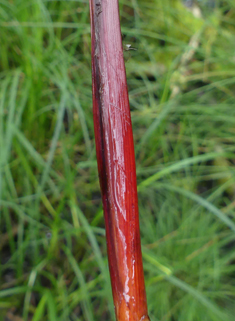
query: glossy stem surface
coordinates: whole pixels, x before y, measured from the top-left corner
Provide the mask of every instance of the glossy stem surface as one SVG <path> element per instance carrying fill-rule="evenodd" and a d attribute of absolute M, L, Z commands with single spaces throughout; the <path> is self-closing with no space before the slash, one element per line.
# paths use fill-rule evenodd
<path fill-rule="evenodd" d="M 140 239 L 135 161 L 134 146 L 125 69 L 119 18 L 118 0 L 90 0 L 91 31 L 92 45 L 92 70 L 93 92 L 93 107 L 96 147 L 99 176 L 101 188 L 105 219 L 110 274 L 117 321 L 148 321 L 145 288 Z"/>

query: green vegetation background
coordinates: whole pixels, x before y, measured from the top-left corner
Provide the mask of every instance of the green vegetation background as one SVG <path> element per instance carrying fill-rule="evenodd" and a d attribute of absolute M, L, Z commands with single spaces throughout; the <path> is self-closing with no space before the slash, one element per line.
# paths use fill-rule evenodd
<path fill-rule="evenodd" d="M 143 257 L 150 316 L 152 321 L 231 321 L 235 313 L 235 211 L 235 27 L 235 4 L 234 0 L 216 1 L 200 1 L 192 7 L 190 1 L 183 3 L 179 0 L 120 1 L 120 13 L 124 42 L 139 50 L 125 52 L 127 74 L 135 140 Z M 0 253 L 0 320 L 9 321 L 79 321 L 114 320 L 113 307 L 107 263 L 104 224 L 96 164 L 92 112 L 89 8 L 87 0 L 66 1 L 44 0 L 0 0 L 0 7 Z"/>

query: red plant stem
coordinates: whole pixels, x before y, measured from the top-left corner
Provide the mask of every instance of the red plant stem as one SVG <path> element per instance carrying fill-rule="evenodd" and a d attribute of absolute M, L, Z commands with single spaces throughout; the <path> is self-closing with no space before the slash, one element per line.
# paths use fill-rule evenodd
<path fill-rule="evenodd" d="M 119 17 L 118 0 L 90 0 L 91 31 L 92 45 L 92 69 L 93 91 L 93 109 L 97 159 L 104 211 L 110 274 L 117 321 L 145 321 L 149 320 L 147 312 L 146 295 L 145 290 L 139 228 L 138 205 L 134 146 L 125 69 L 123 54 Z"/>

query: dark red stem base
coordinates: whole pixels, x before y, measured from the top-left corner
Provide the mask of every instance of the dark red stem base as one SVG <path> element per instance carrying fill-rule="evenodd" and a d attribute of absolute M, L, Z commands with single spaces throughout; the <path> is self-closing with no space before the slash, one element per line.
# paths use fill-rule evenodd
<path fill-rule="evenodd" d="M 133 137 L 125 69 L 120 28 L 118 0 L 90 0 L 91 29 L 92 43 L 92 69 L 93 91 L 93 106 L 96 148 L 99 174 L 105 218 L 109 264 L 116 317 L 118 321 L 144 321 L 148 320 L 145 288 L 140 239 L 135 160 Z"/>

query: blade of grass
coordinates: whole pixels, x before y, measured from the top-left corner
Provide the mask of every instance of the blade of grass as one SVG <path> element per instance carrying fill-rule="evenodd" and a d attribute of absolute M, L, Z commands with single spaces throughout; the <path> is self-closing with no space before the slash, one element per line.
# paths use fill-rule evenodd
<path fill-rule="evenodd" d="M 184 159 L 176 163 L 164 168 L 158 172 L 151 176 L 146 179 L 139 184 L 138 189 L 140 191 L 144 188 L 150 185 L 164 176 L 179 170 L 184 169 L 188 166 L 201 162 L 205 162 L 209 160 L 212 160 L 218 157 L 225 157 L 232 156 L 233 155 L 226 152 L 211 152 L 213 153 L 209 153 L 192 157 L 190 158 Z"/>
<path fill-rule="evenodd" d="M 87 321 L 93 321 L 94 319 L 93 315 L 87 287 L 86 283 L 81 270 L 80 269 L 78 264 L 73 256 L 71 252 L 67 247 L 63 247 L 63 249 L 65 252 L 69 261 L 78 280 L 82 294 L 83 300 L 82 299 L 82 304 L 84 312 L 84 315 Z"/>
<path fill-rule="evenodd" d="M 232 220 L 228 218 L 225 214 L 212 204 L 198 195 L 195 194 L 189 191 L 187 191 L 182 188 L 167 184 L 157 184 L 156 186 L 170 190 L 181 194 L 191 199 L 199 204 L 205 208 L 210 212 L 220 219 L 224 224 L 228 226 L 231 230 L 235 232 L 235 225 Z"/>

